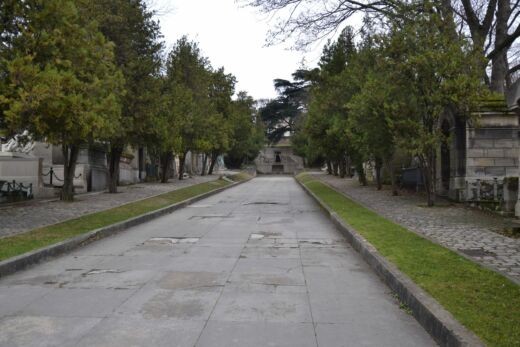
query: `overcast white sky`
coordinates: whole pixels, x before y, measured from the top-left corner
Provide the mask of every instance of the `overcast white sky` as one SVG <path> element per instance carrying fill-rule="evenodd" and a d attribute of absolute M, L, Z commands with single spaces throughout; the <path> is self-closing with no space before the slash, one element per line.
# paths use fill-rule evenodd
<path fill-rule="evenodd" d="M 305 53 L 287 50 L 288 46 L 264 47 L 266 35 L 270 24 L 274 25 L 274 20 L 269 21 L 269 17 L 261 14 L 252 8 L 241 8 L 232 0 L 152 0 L 150 4 L 161 12 L 158 17 L 168 49 L 183 35 L 187 35 L 190 39 L 198 42 L 204 55 L 209 58 L 214 68 L 224 66 L 227 72 L 233 74 L 238 79 L 237 91 L 245 90 L 256 99 L 276 97 L 276 93 L 273 87 L 273 79 L 278 78 L 290 79 L 292 73 L 301 66 L 301 61 L 305 57 L 307 67 L 315 67 L 321 53 L 321 43 L 313 51 Z"/>

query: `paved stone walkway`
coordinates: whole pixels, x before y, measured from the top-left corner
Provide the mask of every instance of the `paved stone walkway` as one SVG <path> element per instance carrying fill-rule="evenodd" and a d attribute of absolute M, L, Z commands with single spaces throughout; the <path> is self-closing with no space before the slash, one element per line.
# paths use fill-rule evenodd
<path fill-rule="evenodd" d="M 405 193 L 399 197 L 391 196 L 390 190 L 377 191 L 374 186 L 362 187 L 356 179 L 341 179 L 337 177 L 320 173 L 313 173 L 313 175 L 359 202 L 371 208 L 380 214 L 418 233 L 422 234 L 444 246 L 465 254 L 477 262 L 485 265 L 507 275 L 520 284 L 520 240 L 507 237 L 493 232 L 505 227 L 503 218 L 485 212 L 454 205 L 429 208 L 425 207 L 425 197 Z"/>
<path fill-rule="evenodd" d="M 15 274 L 0 279 L 0 346 L 13 347 L 59 346 L 90 347 L 152 346 L 157 347 L 322 347 L 367 346 L 380 347 L 435 347 L 435 343 L 413 317 L 402 310 L 390 291 L 343 237 L 317 205 L 296 183 L 292 177 L 261 177 L 219 193 L 190 206 Z"/>
<path fill-rule="evenodd" d="M 8 236 L 27 231 L 36 228 L 57 223 L 66 220 L 87 214 L 104 210 L 134 201 L 165 193 L 184 187 L 217 179 L 219 175 L 213 175 L 209 176 L 196 176 L 179 181 L 172 179 L 167 184 L 155 183 L 143 183 L 120 187 L 117 194 L 99 193 L 76 195 L 76 201 L 72 203 L 67 203 L 60 201 L 34 201 L 21 205 L 15 205 L 3 208 L 0 206 L 0 237 Z"/>

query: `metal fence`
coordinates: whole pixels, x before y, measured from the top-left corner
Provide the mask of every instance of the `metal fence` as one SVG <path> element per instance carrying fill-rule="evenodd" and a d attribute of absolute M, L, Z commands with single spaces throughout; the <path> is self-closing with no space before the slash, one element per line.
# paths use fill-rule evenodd
<path fill-rule="evenodd" d="M 18 183 L 14 180 L 10 182 L 8 181 L 0 181 L 0 195 L 2 201 L 12 202 L 15 201 L 31 199 L 33 198 L 33 188 L 32 183 L 26 185 L 22 183 Z"/>

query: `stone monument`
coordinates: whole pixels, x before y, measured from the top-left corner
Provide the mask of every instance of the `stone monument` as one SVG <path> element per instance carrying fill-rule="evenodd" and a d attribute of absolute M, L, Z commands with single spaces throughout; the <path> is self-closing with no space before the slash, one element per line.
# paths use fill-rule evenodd
<path fill-rule="evenodd" d="M 302 158 L 294 154 L 292 146 L 289 138 L 284 138 L 276 144 L 272 146 L 265 146 L 260 152 L 254 162 L 258 173 L 261 174 L 295 174 L 303 170 L 304 167 Z"/>
<path fill-rule="evenodd" d="M 35 143 L 27 130 L 21 134 L 17 134 L 8 141 L 0 146 L 0 191 L 4 190 L 7 182 L 19 184 L 26 186 L 32 185 L 32 194 L 38 195 L 40 184 L 40 160 L 32 154 Z"/>

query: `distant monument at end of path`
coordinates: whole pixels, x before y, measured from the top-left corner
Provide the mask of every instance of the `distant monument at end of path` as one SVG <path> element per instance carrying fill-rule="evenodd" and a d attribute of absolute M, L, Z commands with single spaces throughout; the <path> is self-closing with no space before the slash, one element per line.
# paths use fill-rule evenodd
<path fill-rule="evenodd" d="M 303 159 L 299 156 L 295 155 L 289 137 L 284 137 L 278 143 L 264 147 L 260 152 L 258 156 L 255 160 L 256 169 L 259 174 L 294 174 L 303 170 L 304 166 Z"/>

